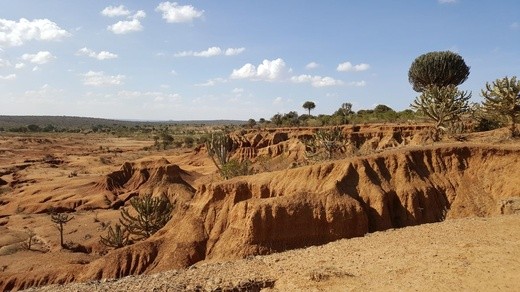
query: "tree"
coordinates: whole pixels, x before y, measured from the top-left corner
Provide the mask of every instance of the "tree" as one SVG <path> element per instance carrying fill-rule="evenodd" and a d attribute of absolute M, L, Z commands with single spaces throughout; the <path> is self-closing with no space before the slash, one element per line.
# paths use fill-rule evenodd
<path fill-rule="evenodd" d="M 348 103 L 344 103 L 341 105 L 340 112 L 342 113 L 343 117 L 343 124 L 346 124 L 348 121 L 348 117 L 355 112 L 352 111 L 352 104 L 347 102 Z"/>
<path fill-rule="evenodd" d="M 308 114 L 310 117 L 310 111 L 316 107 L 315 103 L 311 101 L 307 101 L 303 104 L 302 108 L 303 106 L 303 108 L 308 110 Z"/>
<path fill-rule="evenodd" d="M 385 105 L 381 104 L 378 105 L 374 108 L 374 112 L 377 113 L 393 112 L 395 111 L 391 108 Z"/>
<path fill-rule="evenodd" d="M 312 138 L 303 141 L 306 147 L 306 154 L 308 158 L 320 159 L 332 159 L 336 153 L 340 153 L 345 147 L 347 142 L 342 131 L 338 126 L 333 128 L 325 129 L 320 129 L 314 134 Z"/>
<path fill-rule="evenodd" d="M 247 123 L 248 127 L 253 128 L 256 124 L 256 123 L 255 119 L 251 118 L 250 118 Z"/>
<path fill-rule="evenodd" d="M 463 83 L 468 78 L 470 71 L 470 67 L 468 67 L 461 56 L 450 51 L 436 51 L 424 54 L 416 58 L 410 67 L 408 75 L 410 84 L 411 84 L 416 92 L 422 92 L 429 86 L 444 87 L 450 85 L 457 86 Z"/>
<path fill-rule="evenodd" d="M 69 216 L 69 214 L 63 213 L 58 213 L 52 212 L 51 215 L 51 221 L 56 224 L 56 228 L 59 230 L 60 234 L 60 243 L 61 247 L 65 247 L 63 237 L 64 225 L 74 218 L 73 216 Z"/>
<path fill-rule="evenodd" d="M 520 81 L 517 81 L 516 76 L 515 76 L 510 79 L 506 76 L 505 78 L 495 80 L 492 84 L 486 83 L 486 90 L 481 91 L 482 95 L 485 99 L 483 102 L 484 111 L 490 114 L 494 114 L 494 113 L 507 118 L 510 125 L 511 136 L 514 137 L 519 134 L 516 128 L 516 124 L 520 115 Z"/>
<path fill-rule="evenodd" d="M 437 131 L 446 129 L 448 123 L 458 121 L 461 115 L 462 114 L 468 112 L 469 108 L 468 100 L 470 99 L 471 94 L 463 91 L 459 91 L 456 86 L 452 85 L 441 87 L 434 85 L 425 88 L 422 94 L 416 98 L 414 102 L 410 106 L 414 109 L 419 111 L 427 116 L 435 122 L 435 127 Z"/>
<path fill-rule="evenodd" d="M 100 242 L 106 246 L 115 248 L 115 249 L 123 247 L 129 244 L 130 240 L 129 239 L 129 235 L 128 231 L 119 224 L 115 224 L 115 229 L 113 229 L 112 226 L 108 226 L 108 232 L 106 237 L 100 236 Z"/>
<path fill-rule="evenodd" d="M 171 219 L 172 215 L 173 206 L 166 196 L 152 198 L 151 194 L 143 197 L 135 197 L 130 200 L 131 205 L 137 214 L 135 216 L 130 214 L 127 208 L 122 209 L 121 214 L 120 223 L 130 234 L 135 236 L 137 240 L 148 238 L 162 228 Z"/>
<path fill-rule="evenodd" d="M 205 144 L 208 154 L 217 168 L 221 176 L 225 177 L 222 167 L 229 162 L 229 149 L 228 147 L 231 142 L 227 134 L 223 133 L 216 132 L 211 134 L 209 138 Z"/>
<path fill-rule="evenodd" d="M 277 126 L 278 126 L 282 125 L 283 119 L 282 114 L 278 113 L 272 116 L 274 117 L 271 117 L 271 122 Z"/>

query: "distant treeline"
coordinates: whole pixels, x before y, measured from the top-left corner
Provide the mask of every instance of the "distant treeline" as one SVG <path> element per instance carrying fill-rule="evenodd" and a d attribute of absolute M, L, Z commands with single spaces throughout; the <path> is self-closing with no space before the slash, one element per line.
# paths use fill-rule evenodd
<path fill-rule="evenodd" d="M 95 132 L 97 129 L 116 128 L 160 127 L 166 125 L 171 126 L 175 125 L 194 126 L 238 125 L 246 123 L 245 121 L 227 120 L 188 121 L 140 121 L 116 120 L 84 117 L 62 116 L 0 116 L 0 131 L 17 132 L 80 132 L 86 130 L 91 130 Z"/>

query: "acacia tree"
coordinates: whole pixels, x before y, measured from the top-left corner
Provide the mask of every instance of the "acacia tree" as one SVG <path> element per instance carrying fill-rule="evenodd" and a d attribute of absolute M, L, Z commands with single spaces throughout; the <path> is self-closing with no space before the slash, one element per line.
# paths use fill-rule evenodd
<path fill-rule="evenodd" d="M 483 98 L 484 96 L 483 106 L 485 111 L 491 114 L 495 113 L 507 118 L 510 124 L 510 130 L 512 138 L 519 135 L 518 131 L 516 129 L 516 124 L 520 115 L 520 81 L 517 81 L 516 76 L 515 76 L 510 79 L 507 76 L 503 78 L 495 80 L 492 84 L 486 83 L 486 90 L 481 91 Z"/>
<path fill-rule="evenodd" d="M 464 82 L 468 77 L 471 69 L 465 63 L 463 58 L 459 55 L 450 51 L 436 51 L 421 55 L 415 59 L 410 68 L 408 73 L 409 81 L 416 92 L 423 92 L 428 87 L 434 85 L 438 87 L 444 87 L 450 85 L 458 86 Z"/>
<path fill-rule="evenodd" d="M 461 114 L 468 112 L 470 107 L 468 102 L 471 97 L 471 93 L 460 91 L 455 85 L 450 85 L 442 87 L 431 85 L 424 89 L 423 93 L 415 99 L 413 103 L 410 106 L 414 109 L 424 114 L 434 121 L 436 130 L 445 130 L 449 123 L 457 121 L 460 119 Z"/>
<path fill-rule="evenodd" d="M 308 110 L 308 114 L 310 117 L 310 111 L 316 107 L 315 103 L 311 101 L 307 101 L 303 104 L 302 108 L 303 106 L 303 108 Z"/>

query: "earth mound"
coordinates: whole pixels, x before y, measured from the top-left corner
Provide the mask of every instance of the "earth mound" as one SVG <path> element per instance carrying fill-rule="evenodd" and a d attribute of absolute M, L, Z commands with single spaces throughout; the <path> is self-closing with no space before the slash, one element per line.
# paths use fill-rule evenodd
<path fill-rule="evenodd" d="M 266 254 L 293 248 L 322 244 L 338 239 L 362 236 L 366 233 L 394 228 L 442 221 L 446 218 L 457 218 L 471 216 L 489 216 L 503 213 L 510 201 L 515 203 L 520 193 L 520 176 L 511 176 L 520 166 L 520 150 L 514 147 L 468 146 L 452 146 L 440 145 L 389 151 L 384 153 L 323 163 L 309 166 L 242 177 L 200 185 L 191 201 L 176 212 L 173 218 L 163 229 L 147 240 L 116 250 L 93 262 L 56 271 L 36 271 L 20 274 L 3 274 L 0 280 L 0 288 L 25 288 L 37 283 L 45 284 L 119 277 L 134 274 L 157 272 L 186 267 L 203 260 L 207 261 L 236 259 L 258 254 Z M 147 169 L 146 166 L 135 167 L 125 164 L 121 170 L 110 175 L 95 187 L 115 192 L 146 186 L 145 178 L 152 179 L 155 173 L 173 173 L 167 176 L 157 176 L 161 182 L 178 181 L 184 174 L 163 167 L 169 164 L 163 160 L 160 167 L 152 167 L 156 172 L 147 173 L 131 169 Z"/>

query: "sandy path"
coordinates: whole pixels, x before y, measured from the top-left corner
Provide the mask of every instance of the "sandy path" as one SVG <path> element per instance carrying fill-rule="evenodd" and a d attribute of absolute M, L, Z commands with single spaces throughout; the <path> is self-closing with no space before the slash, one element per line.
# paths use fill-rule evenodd
<path fill-rule="evenodd" d="M 42 291 L 153 291 L 183 291 L 188 290 L 211 291 L 220 288 L 268 286 L 267 291 L 520 291 L 520 214 L 487 218 L 478 218 L 450 220 L 444 222 L 373 233 L 361 238 L 341 240 L 317 247 L 312 247 L 266 256 L 258 256 L 247 259 L 223 263 L 200 263 L 190 269 L 145 276 L 128 277 L 115 281 L 109 281 L 70 284 L 65 286 L 52 286 L 41 288 Z"/>

